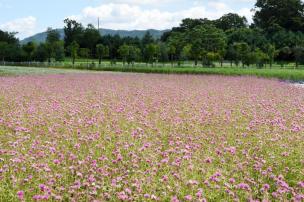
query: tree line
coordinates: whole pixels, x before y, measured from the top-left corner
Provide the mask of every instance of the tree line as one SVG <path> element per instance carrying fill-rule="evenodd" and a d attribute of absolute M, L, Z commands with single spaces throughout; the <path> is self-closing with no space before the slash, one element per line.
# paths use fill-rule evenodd
<path fill-rule="evenodd" d="M 208 67 L 214 67 L 216 61 L 223 65 L 224 61 L 229 61 L 230 65 L 243 67 L 255 65 L 261 68 L 267 64 L 271 67 L 275 62 L 283 65 L 287 63 L 295 63 L 296 67 L 304 63 L 304 4 L 299 0 L 258 0 L 255 5 L 254 22 L 249 25 L 246 18 L 234 13 L 227 14 L 216 20 L 204 19 L 184 19 L 179 26 L 163 34 L 160 39 L 155 39 L 148 31 L 142 39 L 135 37 L 124 37 L 107 35 L 103 36 L 91 23 L 85 27 L 77 21 L 69 19 L 64 20 L 64 38 L 62 39 L 58 31 L 50 28 L 47 31 L 47 37 L 44 43 L 37 44 L 33 42 L 21 45 L 14 33 L 5 32 L 0 30 L 0 58 L 4 61 L 64 61 L 66 57 L 71 58 L 73 65 L 77 58 L 98 59 L 99 65 L 104 60 L 110 60 L 112 64 L 121 61 L 126 65 L 131 65 L 137 62 L 144 62 L 153 66 L 156 63 L 169 63 L 182 66 L 183 61 L 192 61 L 195 66 L 201 65 Z"/>

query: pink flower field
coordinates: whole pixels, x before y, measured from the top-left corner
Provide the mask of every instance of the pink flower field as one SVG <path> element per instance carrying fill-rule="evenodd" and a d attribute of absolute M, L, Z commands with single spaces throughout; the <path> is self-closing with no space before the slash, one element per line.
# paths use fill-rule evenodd
<path fill-rule="evenodd" d="M 279 81 L 245 77 L 166 75 L 125 74 L 82 74 L 6 77 L 0 77 L 0 201 L 150 201 L 304 201 L 304 88 L 298 88 Z"/>

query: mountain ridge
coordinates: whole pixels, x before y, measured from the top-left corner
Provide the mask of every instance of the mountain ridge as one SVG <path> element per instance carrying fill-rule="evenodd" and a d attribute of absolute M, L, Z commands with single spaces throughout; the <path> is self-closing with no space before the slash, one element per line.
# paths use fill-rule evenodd
<path fill-rule="evenodd" d="M 113 35 L 118 35 L 122 37 L 134 37 L 143 38 L 146 32 L 149 31 L 152 36 L 156 39 L 159 39 L 162 35 L 164 33 L 170 30 L 158 30 L 154 29 L 140 30 L 116 30 L 100 28 L 99 31 L 103 36 L 106 35 L 110 35 L 115 36 Z M 42 32 L 26 38 L 22 40 L 20 40 L 21 44 L 25 44 L 29 42 L 34 42 L 38 43 L 45 42 L 47 36 L 47 32 Z M 54 29 L 57 30 L 59 33 L 62 40 L 64 37 L 64 30 L 62 29 Z"/>

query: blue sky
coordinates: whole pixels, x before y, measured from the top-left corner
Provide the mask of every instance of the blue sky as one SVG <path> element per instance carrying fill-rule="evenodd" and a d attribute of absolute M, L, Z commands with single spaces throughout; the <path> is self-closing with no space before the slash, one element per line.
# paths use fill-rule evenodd
<path fill-rule="evenodd" d="M 254 6 L 255 0 L 25 0 L 0 0 L 0 29 L 8 31 L 19 31 L 18 37 L 23 38 L 38 32 L 45 31 L 47 27 L 59 28 L 63 26 L 63 19 L 68 17 L 73 18 L 85 24 L 91 23 L 96 25 L 98 17 L 101 19 L 101 27 L 115 29 L 127 29 L 125 30 L 154 28 L 157 29 L 166 29 L 178 25 L 182 19 L 187 17 L 196 18 L 200 18 L 205 17 L 215 19 L 228 12 L 235 12 L 247 17 L 250 22 L 253 13 L 249 10 Z"/>

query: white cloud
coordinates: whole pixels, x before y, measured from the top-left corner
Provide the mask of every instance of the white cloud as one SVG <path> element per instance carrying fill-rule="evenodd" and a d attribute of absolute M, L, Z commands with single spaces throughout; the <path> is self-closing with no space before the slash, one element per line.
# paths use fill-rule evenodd
<path fill-rule="evenodd" d="M 11 32 L 17 32 L 20 34 L 16 35 L 21 38 L 23 38 L 31 35 L 35 33 L 36 26 L 37 22 L 37 19 L 36 18 L 32 16 L 27 16 L 29 17 L 20 18 L 4 23 L 0 25 L 0 29 Z"/>

